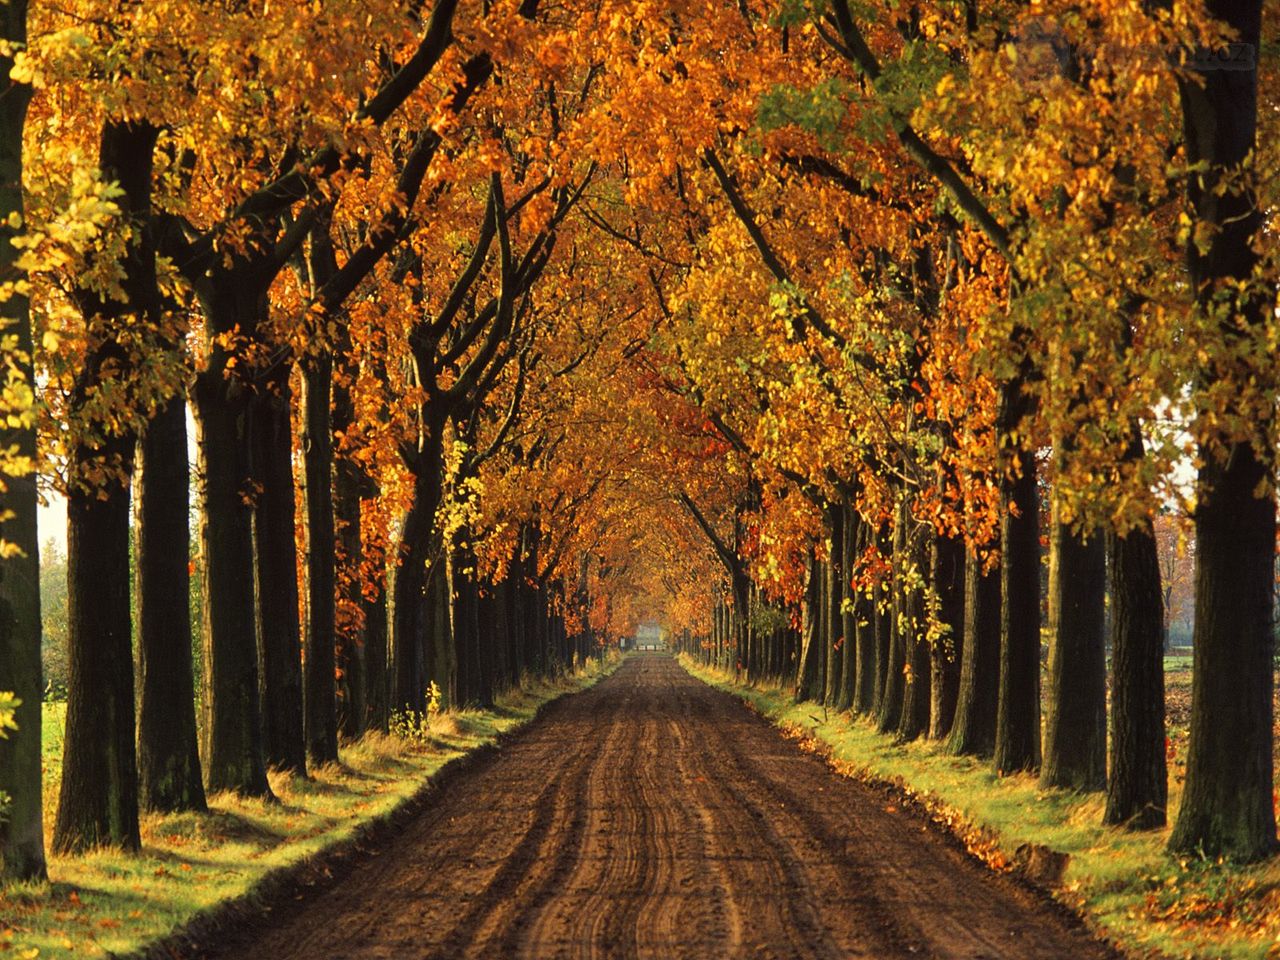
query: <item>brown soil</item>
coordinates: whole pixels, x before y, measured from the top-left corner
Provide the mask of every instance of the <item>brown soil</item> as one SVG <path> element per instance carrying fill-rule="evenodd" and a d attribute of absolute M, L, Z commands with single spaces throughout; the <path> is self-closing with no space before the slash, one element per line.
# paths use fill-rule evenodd
<path fill-rule="evenodd" d="M 432 806 L 378 853 L 356 864 L 342 880 L 308 899 L 283 907 L 258 938 L 230 955 L 239 958 L 584 958 L 950 958 L 1098 960 L 1115 956 L 1039 897 L 1007 877 L 992 874 L 920 820 L 893 808 L 882 792 L 834 774 L 819 757 L 803 752 L 733 698 L 690 677 L 666 655 L 638 655 L 590 691 L 559 700 L 534 723 L 451 782 Z"/>

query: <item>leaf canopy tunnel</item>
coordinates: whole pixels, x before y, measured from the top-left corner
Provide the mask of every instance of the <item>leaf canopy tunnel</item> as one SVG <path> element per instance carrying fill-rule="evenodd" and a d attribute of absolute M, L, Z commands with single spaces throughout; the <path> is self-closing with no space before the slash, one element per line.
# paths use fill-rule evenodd
<path fill-rule="evenodd" d="M 7 5 L 3 173 L 6 418 L 0 687 L 18 695 L 17 734 L 0 742 L 0 787 L 13 803 L 0 831 L 7 874 L 41 876 L 39 609 L 34 474 L 68 500 L 70 706 L 53 848 L 137 847 L 139 810 L 203 809 L 208 789 L 269 797 L 268 768 L 306 772 L 396 712 L 485 703 L 529 674 L 560 672 L 657 621 L 683 652 L 874 722 L 902 739 L 937 738 L 1006 772 L 1038 770 L 1045 786 L 1106 791 L 1108 822 L 1158 829 L 1169 823 L 1162 666 L 1166 621 L 1157 534 L 1181 523 L 1197 546 L 1193 739 L 1172 848 L 1258 860 L 1276 850 L 1272 747 L 1276 254 L 1264 216 L 1274 202 L 1274 49 L 1259 46 L 1263 5 L 877 4 L 766 2 L 233 3 L 30 3 Z M 1254 50 L 1251 69 L 1219 70 L 1201 54 L 1230 40 Z M 186 407 L 194 411 L 198 464 L 188 474 Z"/>

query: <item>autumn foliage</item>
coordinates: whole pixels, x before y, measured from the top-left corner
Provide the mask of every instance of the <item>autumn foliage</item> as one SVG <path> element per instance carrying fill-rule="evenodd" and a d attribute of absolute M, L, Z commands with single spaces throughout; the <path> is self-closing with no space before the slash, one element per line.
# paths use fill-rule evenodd
<path fill-rule="evenodd" d="M 1108 790 L 1108 820 L 1140 828 L 1167 823 L 1162 664 L 1167 608 L 1192 588 L 1162 584 L 1161 566 L 1195 548 L 1196 717 L 1177 848 L 1256 859 L 1275 850 L 1270 731 L 1276 251 L 1265 216 L 1274 199 L 1274 51 L 1258 45 L 1260 5 L 1076 2 L 850 5 L 846 0 L 424 3 L 46 3 L 9 4 L 8 92 L 31 97 L 27 116 L 10 117 L 4 240 L 6 474 L 16 491 L 33 470 L 70 502 L 72 612 L 72 696 L 58 848 L 137 844 L 137 804 L 202 807 L 204 786 L 265 796 L 269 765 L 305 771 L 396 711 L 486 702 L 529 672 L 555 672 L 656 621 L 686 650 L 838 709 L 854 709 L 900 737 L 930 736 L 992 758 L 998 771 L 1039 770 L 1046 785 Z M 39 874 L 42 862 L 18 824 L 4 826 L 9 872 Z M 5 502 L 6 565 L 35 550 L 9 529 L 35 503 Z M 187 530 L 187 410 L 196 426 L 195 526 Z M 202 581 L 199 636 L 185 632 L 188 568 Z M 30 776 L 0 753 L 0 788 L 30 796 Z M 0 686 L 38 701 L 38 679 L 15 671 Z M 1213 57 L 1246 48 L 1254 69 L 1218 70 Z M 133 676 L 131 604 L 137 599 L 142 662 Z M 148 668 L 186 685 L 145 683 Z"/>

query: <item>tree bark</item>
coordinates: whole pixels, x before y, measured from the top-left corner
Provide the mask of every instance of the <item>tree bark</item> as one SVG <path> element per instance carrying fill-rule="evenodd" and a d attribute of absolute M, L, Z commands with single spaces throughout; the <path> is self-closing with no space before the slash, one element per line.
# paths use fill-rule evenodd
<path fill-rule="evenodd" d="M 5 817 L 0 820 L 0 879 L 43 880 L 46 874 L 42 818 L 42 671 L 36 476 L 34 471 L 6 477 L 0 503 L 0 539 L 18 549 L 0 560 L 0 689 L 16 694 L 21 702 L 14 717 L 19 728 L 0 741 L 0 791 L 10 798 Z M 4 94 L 0 99 L 0 277 L 17 280 L 21 275 L 15 264 L 18 252 L 11 242 L 17 230 L 8 225 L 11 214 L 24 215 L 22 187 L 23 133 L 31 87 L 9 80 L 13 57 L 0 55 Z M 0 310 L 16 348 L 9 358 L 22 380 L 34 390 L 32 327 L 27 296 L 15 292 Z M 35 417 L 23 419 L 21 409 L 5 411 L 13 418 L 0 418 L 0 446 L 33 464 L 37 450 Z M 0 9 L 0 33 L 16 50 L 26 46 L 27 0 L 12 0 Z"/>
<path fill-rule="evenodd" d="M 53 838 L 54 849 L 62 853 L 76 853 L 102 844 L 137 850 L 140 845 L 138 814 L 129 568 L 129 487 L 113 478 L 94 490 L 77 486 L 68 492 L 69 687 L 60 793 Z M 130 440 L 118 438 L 103 449 L 77 452 L 72 463 L 77 467 L 86 466 L 99 455 L 120 455 L 128 464 Z"/>
<path fill-rule="evenodd" d="M 211 791 L 227 790 L 250 796 L 270 796 L 263 747 L 256 631 L 253 507 L 254 487 L 250 460 L 249 399 L 247 389 L 227 366 L 230 356 L 221 344 L 213 344 L 209 366 L 197 377 L 195 393 L 200 461 L 202 572 L 202 631 L 204 640 L 205 742 L 206 787 Z M 261 307 L 255 290 L 234 282 L 234 275 L 220 278 L 209 313 L 215 330 L 253 329 L 253 321 L 238 325 L 237 317 L 249 318 Z"/>
<path fill-rule="evenodd" d="M 853 712 L 864 715 L 872 713 L 875 703 L 879 660 L 877 646 L 875 586 L 863 583 L 863 572 L 859 570 L 859 585 L 854 597 L 855 636 L 857 660 Z M 872 527 L 864 522 L 859 525 L 862 533 L 859 543 L 860 554 L 868 546 L 873 535 Z"/>
<path fill-rule="evenodd" d="M 1246 415 L 1254 436 L 1230 441 L 1226 451 L 1202 446 L 1196 494 L 1197 565 L 1191 729 L 1183 797 L 1170 841 L 1171 851 L 1252 861 L 1277 850 L 1273 771 L 1273 601 L 1275 586 L 1276 513 L 1273 487 L 1273 409 L 1260 404 Z M 1256 143 L 1261 0 L 1210 0 L 1207 11 L 1228 25 L 1255 60 L 1251 70 L 1204 70 L 1201 83 L 1182 82 L 1184 129 L 1189 163 L 1205 163 L 1205 172 L 1188 180 L 1190 199 L 1199 219 L 1216 229 L 1204 250 L 1193 237 L 1188 246 L 1191 281 L 1205 313 L 1219 309 L 1218 293 L 1252 277 L 1257 260 L 1254 244 L 1265 222 L 1252 191 L 1224 183 L 1224 177 L 1247 159 Z M 1221 338 L 1228 344 L 1272 318 L 1275 292 L 1255 289 L 1220 322 Z M 1199 371 L 1199 384 L 1232 399 L 1248 397 L 1258 389 L 1252 368 L 1236 360 Z"/>
<path fill-rule="evenodd" d="M 890 651 L 892 644 L 892 579 L 882 579 L 875 585 L 874 596 L 875 672 L 875 685 L 873 701 L 872 714 L 878 717 L 884 699 L 889 669 Z"/>
<path fill-rule="evenodd" d="M 1059 507 L 1055 501 L 1051 528 L 1049 604 L 1050 643 L 1043 760 L 1040 785 L 1088 791 L 1105 789 L 1107 737 L 1105 627 L 1106 560 L 1104 538 L 1098 533 L 1086 539 L 1059 521 Z"/>
<path fill-rule="evenodd" d="M 821 617 L 820 608 L 819 570 L 816 560 L 810 556 L 807 560 L 807 582 L 802 614 L 802 631 L 800 655 L 797 667 L 796 686 L 794 700 L 799 702 L 816 700 L 818 695 L 819 666 L 818 661 L 820 647 L 819 634 Z"/>
<path fill-rule="evenodd" d="M 327 352 L 309 359 L 303 370 L 304 393 L 303 444 L 306 496 L 307 544 L 307 619 L 304 645 L 305 665 L 303 679 L 304 731 L 307 759 L 314 765 L 337 762 L 336 648 L 337 644 L 336 617 L 336 540 L 333 493 L 333 455 L 330 408 L 333 363 Z"/>
<path fill-rule="evenodd" d="M 342 696 L 338 718 L 340 734 L 349 739 L 358 738 L 370 724 L 377 729 L 385 729 L 386 695 L 382 687 L 386 680 L 385 605 L 383 611 L 383 631 L 374 644 L 369 643 L 372 630 L 370 605 L 364 598 L 364 571 L 366 559 L 361 527 L 362 517 L 361 495 L 363 488 L 374 486 L 357 462 L 339 450 L 340 444 L 354 426 L 355 412 L 349 382 L 356 374 L 355 370 L 340 365 L 335 367 L 330 435 L 333 454 L 333 518 L 336 540 L 336 577 L 341 603 L 336 621 L 338 668 L 342 675 L 339 691 Z"/>
<path fill-rule="evenodd" d="M 908 561 L 907 548 L 907 520 L 909 511 L 905 499 L 900 497 L 893 530 L 893 570 L 890 588 L 889 620 L 887 625 L 888 645 L 884 667 L 883 690 L 878 704 L 877 725 L 881 733 L 896 732 L 901 721 L 905 693 L 908 646 L 907 632 L 903 629 L 907 611 L 906 565 Z"/>
<path fill-rule="evenodd" d="M 1017 450 L 1015 455 L 1015 476 L 1002 482 L 1002 553 L 1001 586 L 1002 598 L 999 691 L 994 754 L 994 766 L 1000 774 L 1036 769 L 1040 761 L 1040 552 L 1037 477 L 1034 451 Z M 1021 423 L 1021 415 L 1010 422 Z"/>
<path fill-rule="evenodd" d="M 388 617 L 385 566 L 379 562 L 373 585 L 372 596 L 364 598 L 364 660 L 366 671 L 366 692 L 368 712 L 368 727 L 383 732 L 387 731 L 389 694 L 388 657 Z"/>
<path fill-rule="evenodd" d="M 260 668 L 260 698 L 263 720 L 265 760 L 268 766 L 305 775 L 307 755 L 304 737 L 304 696 L 301 657 L 295 509 L 295 485 L 292 467 L 291 393 L 287 370 L 281 370 L 268 380 L 250 402 L 250 437 L 253 449 L 256 495 L 252 521 L 254 557 L 256 631 Z"/>
<path fill-rule="evenodd" d="M 1111 762 L 1104 822 L 1142 830 L 1164 827 L 1167 816 L 1167 762 L 1165 740 L 1165 716 L 1161 580 L 1156 540 L 1150 520 L 1123 536 L 1113 535 L 1109 538 L 1112 609 L 1112 707 Z M 1141 445 L 1141 433 L 1135 433 L 1136 442 Z"/>
<path fill-rule="evenodd" d="M 422 499 L 416 497 L 406 516 L 401 535 L 399 564 L 393 581 L 392 684 L 391 710 L 421 713 L 425 708 L 425 648 L 428 618 L 426 591 L 427 580 L 426 567 L 429 557 L 430 522 L 424 520 L 426 509 Z"/>
<path fill-rule="evenodd" d="M 67 497 L 68 513 L 69 689 L 60 795 L 54 834 L 54 849 L 69 853 L 104 843 L 134 850 L 140 846 L 130 583 L 130 485 L 135 455 L 134 426 L 106 423 L 92 413 L 93 405 L 107 385 L 128 390 L 139 373 L 120 337 L 128 327 L 142 332 L 163 321 L 156 275 L 154 237 L 149 225 L 152 159 L 158 131 L 147 125 L 111 122 L 102 127 L 99 164 L 105 176 L 121 184 L 120 212 L 129 230 L 129 241 L 119 263 L 123 298 L 107 298 L 83 289 L 75 294 L 87 330 L 85 354 L 72 391 L 71 418 L 81 432 L 71 447 Z"/>
<path fill-rule="evenodd" d="M 426 682 L 435 684 L 442 710 L 458 705 L 458 664 L 452 616 L 451 587 L 447 559 L 441 558 L 428 574 L 427 587 L 428 608 L 431 616 L 427 640 Z"/>
<path fill-rule="evenodd" d="M 835 710 L 839 700 L 840 684 L 843 673 L 842 658 L 842 636 L 843 618 L 841 612 L 844 548 L 844 522 L 843 509 L 838 505 L 834 504 L 827 507 L 829 532 L 829 559 L 825 567 L 824 598 L 826 602 L 824 620 L 826 631 L 825 646 L 826 662 L 824 703 Z"/>
<path fill-rule="evenodd" d="M 412 454 L 410 466 L 414 476 L 413 496 L 401 533 L 400 562 L 394 582 L 393 621 L 393 688 L 392 709 L 422 712 L 426 706 L 426 685 L 433 677 L 430 666 L 437 658 L 430 645 L 438 630 L 440 617 L 428 592 L 430 582 L 428 567 L 444 569 L 435 521 L 442 495 L 444 414 L 428 405 L 422 412 L 423 425 L 419 449 Z"/>
<path fill-rule="evenodd" d="M 951 730 L 958 700 L 964 636 L 964 598 L 965 546 L 962 538 L 939 533 L 932 538 L 930 563 L 932 583 L 938 599 L 937 615 L 947 631 L 931 645 L 931 705 L 929 738 L 939 740 L 946 738 Z"/>
<path fill-rule="evenodd" d="M 1001 576 L 999 569 L 984 572 L 982 559 L 975 548 L 968 548 L 965 558 L 965 597 L 963 649 L 957 706 L 947 746 L 948 752 L 958 755 L 990 756 L 994 750 L 1000 666 Z"/>
<path fill-rule="evenodd" d="M 858 632 L 855 611 L 855 597 L 851 585 L 851 581 L 863 533 L 863 526 L 851 506 L 846 503 L 843 509 L 844 529 L 840 592 L 842 646 L 840 690 L 836 706 L 841 712 L 852 709 L 857 679 Z"/>
<path fill-rule="evenodd" d="M 159 410 L 149 424 L 139 446 L 140 468 L 136 484 L 137 510 L 137 572 L 139 713 L 138 718 L 138 768 L 141 805 L 155 812 L 206 809 L 199 756 L 195 710 L 190 599 L 189 475 L 185 398 L 178 394 Z"/>

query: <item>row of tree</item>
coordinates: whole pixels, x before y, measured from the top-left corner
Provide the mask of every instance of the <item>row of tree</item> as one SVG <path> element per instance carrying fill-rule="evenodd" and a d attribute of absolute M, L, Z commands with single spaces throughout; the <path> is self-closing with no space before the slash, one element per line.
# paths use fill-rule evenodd
<path fill-rule="evenodd" d="M 676 308 L 697 319 L 674 347 L 667 384 L 704 414 L 703 430 L 740 464 L 735 489 L 678 498 L 724 568 L 709 620 L 689 625 L 681 643 L 708 661 L 795 686 L 796 697 L 867 715 L 898 738 L 943 738 L 954 752 L 991 756 L 998 772 L 1037 770 L 1045 786 L 1107 791 L 1106 822 L 1138 828 L 1164 827 L 1168 802 L 1163 667 L 1165 598 L 1154 520 L 1176 503 L 1193 517 L 1196 561 L 1193 714 L 1186 784 L 1169 845 L 1176 851 L 1256 859 L 1278 848 L 1273 797 L 1274 385 L 1264 331 L 1275 330 L 1275 261 L 1263 228 L 1274 177 L 1258 134 L 1261 5 L 1228 5 L 1079 22 L 1062 15 L 922 8 L 877 22 L 838 0 L 814 10 L 778 13 L 784 47 L 807 35 L 822 49 L 805 81 L 773 82 L 756 109 L 764 147 L 733 156 L 725 142 L 701 150 L 706 185 L 723 199 L 717 262 L 691 255 Z M 1041 690 L 1041 611 L 1050 637 L 1045 691 Z M 1228 39 L 1249 69 L 1220 70 Z M 782 528 L 800 515 L 808 528 L 798 547 Z M 733 313 L 744 299 L 765 305 L 745 324 Z M 776 605 L 790 625 L 780 630 L 758 611 Z"/>
<path fill-rule="evenodd" d="M 873 714 L 886 731 L 940 737 L 1009 771 L 1039 768 L 1048 784 L 1109 788 L 1108 819 L 1141 827 L 1164 822 L 1163 601 L 1154 517 L 1193 507 L 1197 563 L 1194 703 L 1188 777 L 1172 840 L 1175 849 L 1256 858 L 1275 849 L 1271 746 L 1275 261 L 1262 215 L 1273 203 L 1267 94 L 1274 56 L 1260 45 L 1262 4 L 1165 7 L 1089 2 L 853 6 L 844 1 L 497 3 L 125 4 L 83 0 L 53 8 L 9 3 L 0 164 L 8 377 L 0 687 L 20 695 L 19 736 L 0 745 L 0 786 L 15 798 L 3 835 L 7 872 L 39 874 L 39 643 L 34 464 L 68 496 L 70 702 L 57 847 L 136 842 L 135 789 L 153 807 L 192 803 L 199 786 L 266 795 L 268 765 L 297 770 L 335 758 L 338 738 L 397 710 L 488 699 L 496 688 L 659 614 L 756 678 L 791 677 L 800 695 Z M 197 420 L 203 723 L 192 709 L 185 407 Z M 1040 667 L 1042 595 L 1053 639 L 1042 737 Z M 138 524 L 136 598 L 128 586 L 130 517 Z M 1106 702 L 1106 645 L 1112 650 L 1110 738 Z M 1053 557 L 1042 586 L 1042 535 Z"/>
<path fill-rule="evenodd" d="M 203 810 L 210 790 L 271 798 L 268 768 L 298 773 L 338 759 L 339 738 L 387 727 L 392 712 L 489 703 L 528 674 L 555 675 L 598 650 L 610 618 L 591 620 L 594 556 L 539 519 L 531 500 L 498 504 L 502 533 L 480 550 L 476 530 L 485 464 L 501 473 L 542 470 L 555 447 L 559 420 L 530 414 L 596 345 L 588 332 L 556 337 L 571 311 L 534 294 L 545 273 L 574 268 L 559 247 L 563 221 L 580 201 L 593 165 L 554 160 L 527 132 L 574 115 L 538 86 L 537 61 L 497 74 L 504 33 L 531 28 L 537 6 L 462 14 L 445 0 L 429 10 L 392 4 L 302 13 L 242 4 L 205 18 L 195 6 L 66 9 L 8 4 L 5 235 L 10 381 L 22 388 L 9 421 L 0 685 L 19 694 L 18 735 L 0 746 L 0 783 L 13 800 L 1 830 L 6 876 L 33 878 L 45 873 L 41 802 L 39 608 L 35 460 L 67 498 L 68 706 L 53 848 L 66 854 L 103 844 L 137 848 L 140 810 Z M 198 557 L 191 556 L 187 409 L 196 419 Z M 504 79 L 529 90 L 475 116 L 468 104 Z M 298 83 L 316 69 L 326 78 L 318 90 Z M 200 604 L 199 636 L 192 638 L 191 597 Z M 193 639 L 203 675 L 193 676 Z"/>

